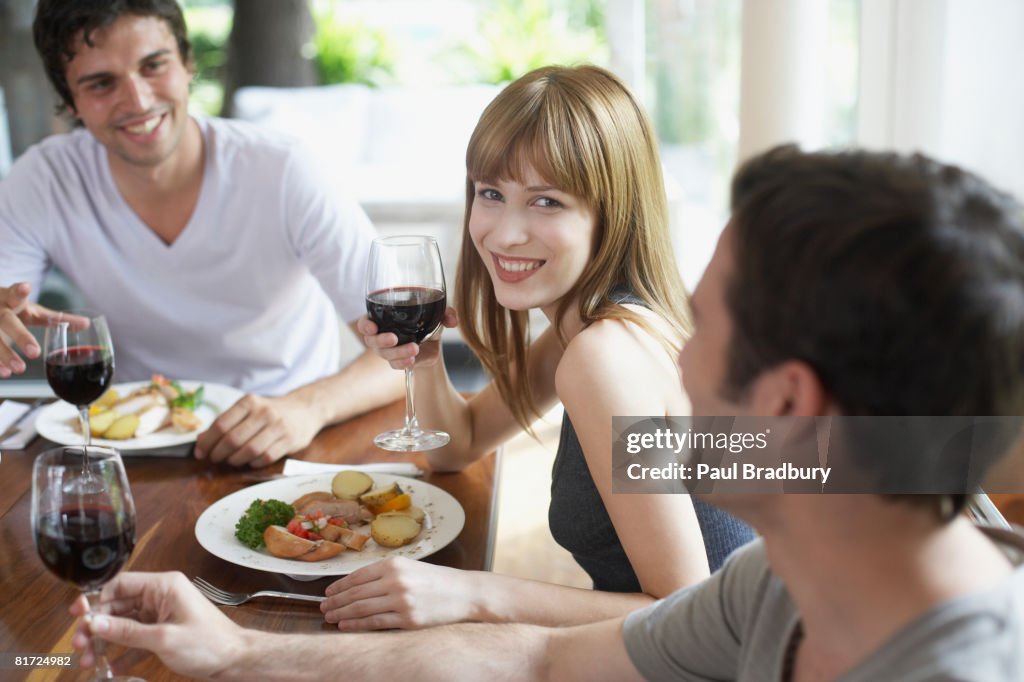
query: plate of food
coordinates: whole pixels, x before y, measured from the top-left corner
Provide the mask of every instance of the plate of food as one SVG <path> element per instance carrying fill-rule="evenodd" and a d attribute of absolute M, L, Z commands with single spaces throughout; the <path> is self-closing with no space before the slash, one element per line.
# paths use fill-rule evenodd
<path fill-rule="evenodd" d="M 440 550 L 457 538 L 465 523 L 465 512 L 457 500 L 444 490 L 423 481 L 394 475 L 347 470 L 335 474 L 326 473 L 287 477 L 251 486 L 218 500 L 201 514 L 195 525 L 195 535 L 201 546 L 213 555 L 239 566 L 306 579 L 344 575 L 392 555 L 418 560 Z"/>
<path fill-rule="evenodd" d="M 90 428 L 93 444 L 115 448 L 122 451 L 158 450 L 193 442 L 216 418 L 244 395 L 241 391 L 225 385 L 195 381 L 175 381 L 156 375 L 149 381 L 115 384 L 90 407 Z M 39 435 L 60 444 L 75 445 L 83 443 L 76 406 L 59 400 L 41 412 L 35 423 Z"/>

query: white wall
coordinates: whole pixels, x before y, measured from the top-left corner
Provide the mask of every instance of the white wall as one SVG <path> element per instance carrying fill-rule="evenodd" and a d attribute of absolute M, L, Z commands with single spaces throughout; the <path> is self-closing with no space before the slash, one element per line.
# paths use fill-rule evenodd
<path fill-rule="evenodd" d="M 862 0 L 862 42 L 858 141 L 864 146 L 909 152 L 919 151 L 977 172 L 1000 187 L 1024 199 L 1024 76 L 1020 75 L 1024 57 L 1024 4 L 1018 0 Z"/>

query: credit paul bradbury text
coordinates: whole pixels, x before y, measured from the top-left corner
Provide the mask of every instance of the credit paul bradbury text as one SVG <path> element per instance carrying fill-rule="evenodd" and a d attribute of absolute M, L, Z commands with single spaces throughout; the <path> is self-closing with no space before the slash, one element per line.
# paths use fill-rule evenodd
<path fill-rule="evenodd" d="M 614 417 L 613 422 L 613 491 L 625 493 L 771 493 L 775 492 L 912 494 L 917 493 L 974 493 L 981 487 L 990 492 L 1024 492 L 1024 475 L 1019 467 L 998 469 L 983 482 L 973 473 L 987 469 L 984 463 L 1021 444 L 1022 417 Z"/>

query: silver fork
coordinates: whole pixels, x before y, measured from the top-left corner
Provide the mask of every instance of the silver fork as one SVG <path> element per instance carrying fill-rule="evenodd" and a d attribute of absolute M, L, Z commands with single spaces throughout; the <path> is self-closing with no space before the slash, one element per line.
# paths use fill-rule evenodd
<path fill-rule="evenodd" d="M 201 593 L 211 601 L 217 604 L 229 606 L 237 606 L 257 597 L 273 597 L 321 603 L 327 597 L 293 593 L 265 590 L 249 593 L 243 593 L 229 592 L 216 587 L 200 577 L 195 577 L 191 581 Z"/>

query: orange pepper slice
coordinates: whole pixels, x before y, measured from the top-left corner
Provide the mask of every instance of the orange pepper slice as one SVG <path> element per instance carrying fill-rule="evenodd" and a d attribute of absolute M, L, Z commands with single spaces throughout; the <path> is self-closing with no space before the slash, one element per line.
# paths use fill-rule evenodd
<path fill-rule="evenodd" d="M 395 497 L 380 505 L 368 507 L 375 515 L 391 511 L 397 511 L 408 508 L 411 504 L 411 496 L 406 492 Z"/>

